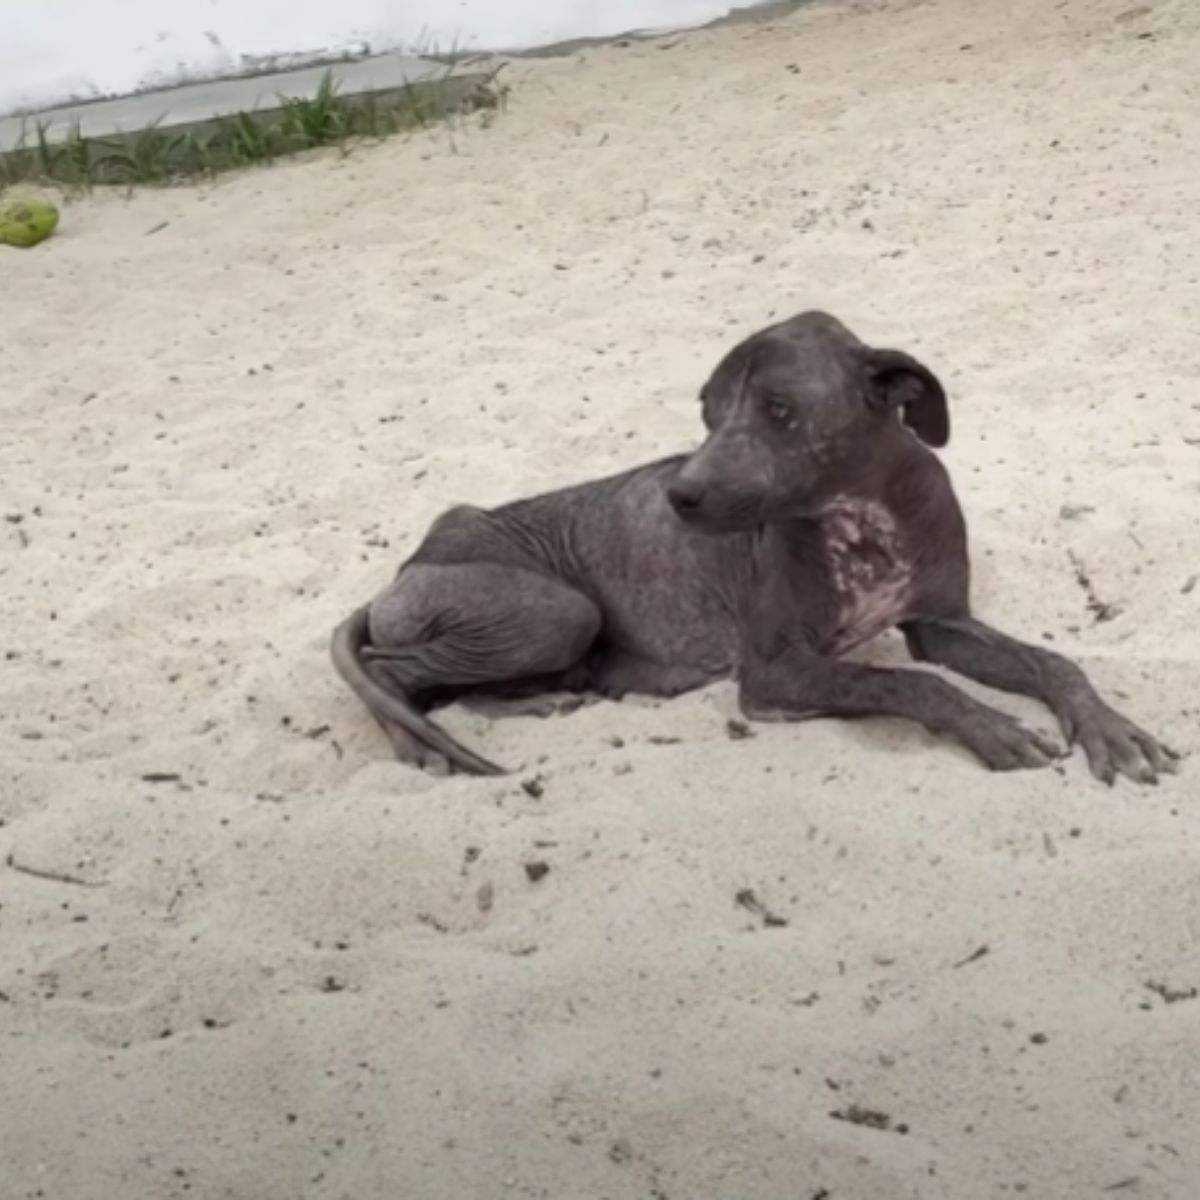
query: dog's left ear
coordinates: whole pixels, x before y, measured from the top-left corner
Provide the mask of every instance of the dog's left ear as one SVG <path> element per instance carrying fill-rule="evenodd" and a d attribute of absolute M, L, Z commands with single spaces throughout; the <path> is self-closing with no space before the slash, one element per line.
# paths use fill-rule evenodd
<path fill-rule="evenodd" d="M 900 412 L 904 421 L 928 446 L 941 447 L 947 444 L 950 432 L 947 399 L 941 383 L 929 369 L 903 351 L 870 349 L 865 356 L 866 388 L 867 401 L 872 407 Z"/>

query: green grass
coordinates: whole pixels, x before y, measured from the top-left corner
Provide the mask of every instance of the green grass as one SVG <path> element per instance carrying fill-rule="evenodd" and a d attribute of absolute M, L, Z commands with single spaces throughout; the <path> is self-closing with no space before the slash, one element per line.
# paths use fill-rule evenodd
<path fill-rule="evenodd" d="M 467 113 L 478 113 L 486 126 L 503 106 L 509 89 L 496 84 L 498 67 L 464 93 L 453 76 L 452 63 L 437 80 L 416 85 L 407 83 L 395 93 L 342 97 L 330 71 L 324 73 L 316 94 L 310 98 L 281 98 L 279 110 L 240 112 L 196 128 L 173 132 L 161 130 L 158 123 L 132 134 L 106 139 L 83 138 L 77 122 L 62 141 L 49 141 L 46 122 L 24 130 L 16 147 L 0 155 L 0 189 L 22 183 L 41 182 L 78 190 L 107 185 L 146 185 L 207 177 L 223 171 L 271 163 L 285 155 L 332 145 L 348 149 L 353 142 L 387 137 L 443 122 L 450 128 Z"/>

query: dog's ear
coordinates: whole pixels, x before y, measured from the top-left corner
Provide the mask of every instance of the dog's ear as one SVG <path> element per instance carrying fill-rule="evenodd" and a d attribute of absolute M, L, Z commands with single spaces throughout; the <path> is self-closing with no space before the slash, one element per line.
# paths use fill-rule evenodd
<path fill-rule="evenodd" d="M 941 447 L 947 444 L 950 432 L 947 399 L 941 383 L 929 369 L 909 355 L 901 351 L 868 349 L 865 355 L 866 389 L 867 400 L 872 407 L 900 412 L 904 421 L 928 446 Z"/>

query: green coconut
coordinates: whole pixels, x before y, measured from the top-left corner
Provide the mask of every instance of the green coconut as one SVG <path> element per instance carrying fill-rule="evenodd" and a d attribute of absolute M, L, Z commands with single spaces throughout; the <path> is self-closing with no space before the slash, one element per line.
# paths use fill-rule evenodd
<path fill-rule="evenodd" d="M 20 247 L 30 247 L 44 240 L 52 234 L 59 222 L 59 212 L 55 205 L 42 197 L 24 197 L 0 203 L 0 244 L 8 244 Z"/>

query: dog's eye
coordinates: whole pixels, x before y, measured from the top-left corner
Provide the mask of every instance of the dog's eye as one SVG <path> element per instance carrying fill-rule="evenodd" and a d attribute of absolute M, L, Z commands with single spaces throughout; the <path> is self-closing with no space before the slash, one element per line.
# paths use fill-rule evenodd
<path fill-rule="evenodd" d="M 777 399 L 767 399 L 764 406 L 766 414 L 770 420 L 776 423 L 785 423 L 791 416 L 791 406 Z"/>

